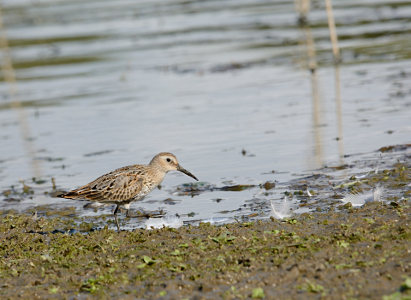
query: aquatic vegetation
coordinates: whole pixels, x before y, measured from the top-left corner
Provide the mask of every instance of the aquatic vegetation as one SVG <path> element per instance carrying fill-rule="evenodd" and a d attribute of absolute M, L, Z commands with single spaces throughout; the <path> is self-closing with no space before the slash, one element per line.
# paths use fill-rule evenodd
<path fill-rule="evenodd" d="M 301 290 L 306 291 L 312 293 L 323 293 L 324 291 L 324 287 L 319 284 L 314 283 L 308 280 L 307 281 L 307 282 L 303 284 L 304 285 L 297 287 Z"/>
<path fill-rule="evenodd" d="M 254 288 L 252 291 L 251 298 L 256 299 L 261 299 L 265 298 L 265 294 L 263 289 L 261 288 Z"/>
<path fill-rule="evenodd" d="M 410 172 L 409 161 L 384 166 L 377 172 L 364 172 L 336 178 L 332 170 L 326 174 L 314 174 L 297 179 L 282 187 L 281 194 L 286 196 L 277 203 L 268 203 L 255 197 L 250 202 L 250 210 L 233 210 L 241 216 L 236 219 L 216 216 L 202 221 L 182 222 L 182 218 L 173 215 L 149 213 L 137 214 L 145 229 L 114 232 L 107 223 L 109 214 L 83 218 L 77 217 L 75 206 L 61 209 L 40 205 L 21 213 L 9 210 L 0 211 L 0 298 L 13 298 L 17 292 L 23 298 L 35 294 L 39 297 L 91 297 L 109 298 L 116 297 L 153 298 L 163 297 L 180 298 L 202 296 L 231 299 L 245 297 L 258 299 L 267 298 L 325 296 L 337 294 L 347 298 L 408 297 L 411 293 L 409 281 L 403 279 L 409 273 L 411 231 L 408 225 L 411 212 L 409 186 Z M 270 194 L 279 187 L 268 190 L 262 185 L 248 186 L 226 183 L 228 194 L 261 192 Z M 341 200 L 354 193 L 361 194 L 362 205 L 357 206 L 355 201 L 345 203 Z M 30 190 L 19 186 L 14 197 L 31 197 Z M 198 187 L 206 190 L 210 185 L 200 183 Z M 310 208 L 311 212 L 302 212 L 301 208 Z"/>
<path fill-rule="evenodd" d="M 17 289 L 22 297 L 35 293 L 40 297 L 51 295 L 62 297 L 75 297 L 91 295 L 98 297 L 120 297 L 155 298 L 161 295 L 171 295 L 178 298 L 201 296 L 236 298 L 242 295 L 257 299 L 272 298 L 285 293 L 290 297 L 313 294 L 329 295 L 337 293 L 346 297 L 369 298 L 396 293 L 409 296 L 409 283 L 402 278 L 407 272 L 410 259 L 407 251 L 411 238 L 411 232 L 408 225 L 411 209 L 408 201 L 402 200 L 396 206 L 382 202 L 369 202 L 360 207 L 352 207 L 352 213 L 345 210 L 295 215 L 292 222 L 283 222 L 273 218 L 254 222 L 228 224 L 217 226 L 202 222 L 197 226 L 190 225 L 177 228 L 164 227 L 150 230 L 140 229 L 118 233 L 107 228 L 85 232 L 81 230 L 82 225 L 59 217 L 34 219 L 30 216 L 15 213 L 1 214 L 0 223 L 0 276 L 2 284 L 0 295 L 3 299 L 12 297 Z"/>

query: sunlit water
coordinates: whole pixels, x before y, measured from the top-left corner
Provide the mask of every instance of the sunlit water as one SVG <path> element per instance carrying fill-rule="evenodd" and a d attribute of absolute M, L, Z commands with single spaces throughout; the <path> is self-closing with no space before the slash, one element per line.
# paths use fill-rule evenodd
<path fill-rule="evenodd" d="M 84 184 L 104 173 L 124 165 L 148 162 L 157 152 L 168 151 L 175 153 L 182 164 L 203 182 L 219 187 L 232 184 L 260 184 L 266 181 L 277 181 L 281 187 L 267 197 L 259 187 L 239 192 L 206 192 L 192 198 L 174 194 L 175 186 L 192 181 L 183 174 L 168 174 L 160 189 L 132 207 L 147 210 L 164 209 L 168 215 L 180 214 L 186 220 L 219 220 L 252 212 L 246 209 L 248 203 L 270 205 L 270 200 L 283 201 L 281 183 L 306 174 L 323 165 L 337 165 L 345 162 L 342 155 L 371 152 L 382 146 L 411 142 L 411 38 L 411 4 L 407 1 L 333 1 L 343 63 L 339 68 L 342 108 L 342 122 L 338 124 L 334 67 L 323 1 L 314 2 L 305 28 L 298 27 L 298 15 L 292 1 L 111 1 L 5 0 L 1 3 L 3 20 L 16 73 L 18 94 L 10 98 L 9 83 L 2 81 L 0 85 L 0 188 L 5 189 L 23 179 L 27 184 L 37 171 L 46 181 L 32 200 L 15 203 L 0 201 L 0 208 L 24 209 L 37 205 L 76 206 L 80 214 L 83 203 L 44 196 L 42 191 L 51 189 L 51 178 L 55 177 L 58 189 L 67 190 Z M 33 148 L 38 167 L 36 172 L 21 133 L 22 121 L 17 110 L 10 108 L 10 103 L 19 100 L 24 108 L 23 120 L 29 124 L 28 138 Z M 318 67 L 315 81 L 309 71 L 306 42 L 310 33 L 313 38 Z M 313 89 L 318 91 L 318 101 L 314 106 Z M 176 200 L 173 205 L 163 201 L 168 198 Z M 85 211 L 86 215 L 101 212 Z"/>

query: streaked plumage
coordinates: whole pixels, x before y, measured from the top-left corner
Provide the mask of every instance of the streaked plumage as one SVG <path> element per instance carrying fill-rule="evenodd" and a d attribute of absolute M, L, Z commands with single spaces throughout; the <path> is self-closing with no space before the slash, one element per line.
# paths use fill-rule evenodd
<path fill-rule="evenodd" d="M 152 159 L 148 165 L 133 165 L 120 168 L 101 176 L 93 181 L 79 188 L 62 195 L 61 197 L 70 199 L 95 201 L 101 203 L 111 203 L 117 205 L 114 213 L 117 229 L 120 230 L 116 214 L 120 206 L 124 206 L 127 210 L 127 215 L 131 201 L 140 200 L 149 193 L 162 182 L 167 172 L 174 170 L 182 172 L 198 181 L 194 175 L 180 166 L 174 154 L 166 152 L 163 152 L 158 154 Z"/>

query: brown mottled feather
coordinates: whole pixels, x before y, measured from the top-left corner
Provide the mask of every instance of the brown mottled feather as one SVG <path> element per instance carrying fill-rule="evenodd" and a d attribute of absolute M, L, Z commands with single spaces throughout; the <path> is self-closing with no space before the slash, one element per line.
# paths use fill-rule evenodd
<path fill-rule="evenodd" d="M 139 165 L 133 165 L 120 168 L 102 176 L 91 182 L 79 188 L 62 195 L 63 198 L 95 201 L 105 203 L 126 203 L 135 200 L 141 199 L 157 185 L 155 181 L 151 183 L 145 179 L 147 173 L 151 173 L 147 166 Z"/>

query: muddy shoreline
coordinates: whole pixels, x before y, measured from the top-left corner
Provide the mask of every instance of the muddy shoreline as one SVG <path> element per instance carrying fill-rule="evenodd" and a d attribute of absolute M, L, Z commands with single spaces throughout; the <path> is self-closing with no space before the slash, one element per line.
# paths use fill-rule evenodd
<path fill-rule="evenodd" d="M 0 211 L 0 297 L 5 299 L 24 298 L 59 298 L 82 299 L 86 298 L 159 299 L 241 299 L 245 298 L 288 299 L 409 299 L 411 295 L 411 280 L 410 179 L 411 169 L 405 152 L 401 162 L 395 162 L 376 172 L 369 172 L 360 178 L 352 175 L 347 180 L 332 184 L 317 184 L 309 178 L 304 178 L 288 188 L 303 207 L 320 202 L 322 208 L 280 220 L 271 217 L 264 220 L 251 220 L 216 226 L 206 223 L 175 228 L 125 230 L 119 233 L 110 228 L 110 218 L 100 217 L 97 225 L 91 222 L 83 222 L 74 213 L 33 215 L 11 211 Z M 359 207 L 341 203 L 341 195 L 351 191 L 361 192 L 377 185 L 384 188 L 383 201 L 369 202 Z M 310 187 L 316 187 L 313 199 L 303 196 L 303 186 L 308 183 Z M 333 198 L 326 206 L 323 198 Z"/>
<path fill-rule="evenodd" d="M 1 281 L 0 294 L 2 298 L 34 297 L 39 298 L 87 298 L 91 297 L 152 298 L 174 299 L 178 298 L 201 299 L 221 298 L 231 299 L 264 297 L 268 299 L 339 298 L 380 299 L 382 295 L 411 296 L 406 280 L 411 271 L 411 232 L 409 224 L 410 206 L 405 200 L 388 204 L 373 202 L 356 209 L 347 204 L 340 207 L 338 212 L 305 214 L 286 221 L 272 220 L 214 226 L 205 223 L 198 226 L 187 226 L 177 229 L 168 228 L 117 232 L 105 229 L 84 234 L 46 234 L 36 233 L 66 226 L 73 227 L 59 218 L 33 220 L 30 216 L 10 214 L 2 217 L 0 225 L 1 244 L 0 249 L 0 273 Z"/>

